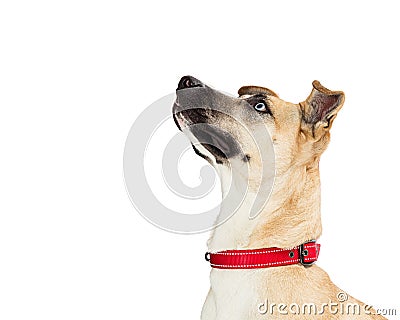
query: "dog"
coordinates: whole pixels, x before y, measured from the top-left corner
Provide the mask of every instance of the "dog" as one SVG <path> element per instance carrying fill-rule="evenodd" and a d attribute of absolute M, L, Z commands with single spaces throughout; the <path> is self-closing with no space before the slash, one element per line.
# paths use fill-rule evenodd
<path fill-rule="evenodd" d="M 342 108 L 345 97 L 343 92 L 330 90 L 322 86 L 319 81 L 314 81 L 312 91 L 304 101 L 296 104 L 284 101 L 272 90 L 257 86 L 245 86 L 239 89 L 237 98 L 217 91 L 191 76 L 185 76 L 179 82 L 173 107 L 173 117 L 178 128 L 187 135 L 196 153 L 207 160 L 216 170 L 221 180 L 223 197 L 233 192 L 230 199 L 241 198 L 241 202 L 232 207 L 226 200 L 221 206 L 220 215 L 225 217 L 217 220 L 208 243 L 206 258 L 212 265 L 210 277 L 211 287 L 202 310 L 201 320 L 268 319 L 385 319 L 367 305 L 346 294 L 332 282 L 326 272 L 313 263 L 318 256 L 320 247 L 315 241 L 321 236 L 319 159 L 330 141 L 330 130 L 338 111 Z M 262 190 L 266 190 L 260 205 L 254 210 L 255 199 Z M 246 185 L 244 193 L 240 185 Z M 249 217 L 251 211 L 257 212 Z"/>

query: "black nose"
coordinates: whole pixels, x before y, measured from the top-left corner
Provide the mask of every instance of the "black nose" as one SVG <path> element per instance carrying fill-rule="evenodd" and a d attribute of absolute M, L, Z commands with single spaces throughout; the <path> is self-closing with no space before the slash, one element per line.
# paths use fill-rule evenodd
<path fill-rule="evenodd" d="M 195 78 L 191 76 L 185 76 L 181 78 L 178 84 L 177 90 L 185 89 L 189 88 L 198 87 L 204 87 L 204 85 L 202 82 Z"/>

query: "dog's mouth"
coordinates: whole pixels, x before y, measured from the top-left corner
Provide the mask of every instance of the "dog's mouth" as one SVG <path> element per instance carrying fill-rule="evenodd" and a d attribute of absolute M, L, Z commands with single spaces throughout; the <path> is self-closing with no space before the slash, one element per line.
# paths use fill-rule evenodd
<path fill-rule="evenodd" d="M 217 162 L 223 162 L 229 158 L 233 157 L 239 153 L 240 153 L 240 148 L 238 144 L 231 134 L 210 123 L 210 119 L 207 114 L 207 110 L 199 108 L 180 110 L 179 112 L 180 107 L 175 102 L 173 116 L 174 120 L 178 128 L 182 131 L 189 130 L 202 146 L 206 149 L 216 158 Z M 194 149 L 199 155 L 204 156 L 194 144 L 193 146 Z"/>
<path fill-rule="evenodd" d="M 196 123 L 206 123 L 206 117 L 205 112 L 198 108 L 194 109 L 185 109 L 180 106 L 176 101 L 173 106 L 173 118 L 179 130 L 183 131 L 185 129 Z"/>

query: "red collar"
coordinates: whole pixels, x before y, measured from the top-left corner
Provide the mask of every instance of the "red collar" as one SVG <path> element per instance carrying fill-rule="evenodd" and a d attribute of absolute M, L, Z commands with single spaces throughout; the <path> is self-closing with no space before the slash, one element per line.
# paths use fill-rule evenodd
<path fill-rule="evenodd" d="M 233 250 L 220 251 L 213 253 L 207 252 L 205 256 L 206 260 L 210 261 L 211 267 L 222 269 L 245 269 L 264 268 L 282 266 L 302 263 L 303 266 L 310 266 L 317 260 L 320 249 L 320 244 L 317 244 L 315 240 L 311 240 L 292 249 L 282 249 L 273 247 L 271 248 L 255 249 Z"/>

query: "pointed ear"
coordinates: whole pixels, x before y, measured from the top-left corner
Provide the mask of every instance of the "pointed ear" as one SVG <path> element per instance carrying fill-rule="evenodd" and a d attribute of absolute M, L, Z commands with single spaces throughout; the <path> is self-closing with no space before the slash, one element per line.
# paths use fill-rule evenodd
<path fill-rule="evenodd" d="M 303 123 L 309 130 L 310 128 L 314 137 L 316 132 L 323 131 L 321 132 L 329 131 L 332 125 L 332 122 L 343 105 L 344 101 L 344 93 L 340 91 L 332 91 L 322 86 L 319 81 L 315 80 L 313 83 L 313 89 L 310 95 L 304 102 L 300 103 L 303 115 Z"/>

